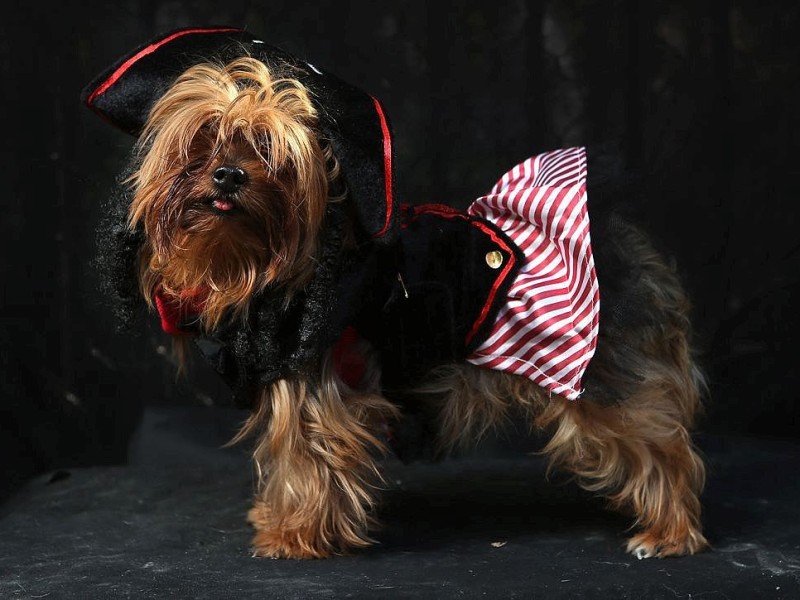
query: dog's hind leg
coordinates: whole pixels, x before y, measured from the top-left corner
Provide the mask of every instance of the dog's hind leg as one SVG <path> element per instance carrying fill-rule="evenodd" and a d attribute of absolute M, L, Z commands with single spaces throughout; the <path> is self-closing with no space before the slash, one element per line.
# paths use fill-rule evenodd
<path fill-rule="evenodd" d="M 553 466 L 574 474 L 583 488 L 608 496 L 614 508 L 632 512 L 641 531 L 629 540 L 626 548 L 639 558 L 687 554 L 699 551 L 708 545 L 700 530 L 700 504 L 698 496 L 704 483 L 704 465 L 694 449 L 686 426 L 671 407 L 672 403 L 664 397 L 666 391 L 657 383 L 642 386 L 638 394 L 617 406 L 602 406 L 585 397 L 575 401 L 554 397 L 548 407 L 537 419 L 538 426 L 553 429 L 553 435 L 543 452 L 550 455 Z"/>
<path fill-rule="evenodd" d="M 688 302 L 674 273 L 640 238 L 632 237 L 630 254 L 641 267 L 640 276 L 629 286 L 642 300 L 639 311 L 629 323 L 618 324 L 601 318 L 597 350 L 584 379 L 587 391 L 574 402 L 557 397 L 535 418 L 538 425 L 552 429 L 553 435 L 545 449 L 555 465 L 575 474 L 585 488 L 605 494 L 616 508 L 631 510 L 641 531 L 629 540 L 627 549 L 638 557 L 690 554 L 703 549 L 707 543 L 701 532 L 699 495 L 704 484 L 705 468 L 692 443 L 690 432 L 700 405 L 701 377 L 692 360 L 689 344 Z"/>

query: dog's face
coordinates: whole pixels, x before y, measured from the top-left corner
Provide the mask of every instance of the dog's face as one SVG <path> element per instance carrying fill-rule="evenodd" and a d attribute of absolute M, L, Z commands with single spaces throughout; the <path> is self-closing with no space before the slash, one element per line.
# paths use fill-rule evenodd
<path fill-rule="evenodd" d="M 179 301 L 201 293 L 204 299 L 200 322 L 209 331 L 227 317 L 245 315 L 250 297 L 267 286 L 284 286 L 288 297 L 303 286 L 311 276 L 317 236 L 327 204 L 329 179 L 336 175 L 335 161 L 317 134 L 317 114 L 306 89 L 294 79 L 276 78 L 261 61 L 243 57 L 225 66 L 203 64 L 187 69 L 154 105 L 137 146 L 139 163 L 130 180 L 134 192 L 129 214 L 130 227 L 142 227 L 147 238 L 141 254 L 140 273 L 142 292 L 150 303 L 157 291 Z"/>

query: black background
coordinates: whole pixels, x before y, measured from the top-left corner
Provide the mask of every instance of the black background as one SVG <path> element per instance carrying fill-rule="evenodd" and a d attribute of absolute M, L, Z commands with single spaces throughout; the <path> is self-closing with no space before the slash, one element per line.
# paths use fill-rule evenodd
<path fill-rule="evenodd" d="M 152 319 L 142 318 L 137 335 L 117 333 L 111 313 L 97 297 L 98 279 L 91 263 L 98 249 L 94 238 L 102 204 L 134 141 L 100 120 L 78 102 L 81 88 L 112 61 L 160 32 L 187 25 L 218 24 L 241 26 L 380 97 L 394 125 L 398 190 L 402 202 L 443 201 L 463 206 L 486 191 L 506 169 L 539 150 L 619 139 L 630 164 L 641 172 L 645 185 L 641 208 L 646 225 L 661 245 L 670 249 L 693 299 L 697 341 L 712 390 L 700 430 L 741 435 L 798 437 L 796 345 L 800 330 L 797 308 L 800 255 L 798 238 L 797 145 L 800 141 L 800 6 L 797 2 L 715 1 L 495 1 L 291 2 L 175 2 L 86 0 L 41 4 L 14 2 L 0 20 L 0 66 L 2 70 L 0 240 L 2 300 L 0 304 L 0 451 L 4 470 L 2 489 L 7 491 L 32 474 L 52 467 L 123 462 L 129 438 L 147 405 L 230 406 L 229 391 L 199 363 L 188 380 L 176 380 L 166 338 Z"/>

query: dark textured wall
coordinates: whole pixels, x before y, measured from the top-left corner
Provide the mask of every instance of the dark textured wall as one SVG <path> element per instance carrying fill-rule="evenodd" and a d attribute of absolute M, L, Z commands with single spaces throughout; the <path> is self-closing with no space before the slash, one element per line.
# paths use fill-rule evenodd
<path fill-rule="evenodd" d="M 800 333 L 796 178 L 800 120 L 800 20 L 797 2 L 713 1 L 495 1 L 293 2 L 103 2 L 59 2 L 45 8 L 18 2 L 0 18 L 0 63 L 3 84 L 0 239 L 2 261 L 0 449 L 15 467 L 7 480 L 53 465 L 120 460 L 143 405 L 150 403 L 228 404 L 228 391 L 199 364 L 191 380 L 176 382 L 164 337 L 151 320 L 142 320 L 140 336 L 118 336 L 108 310 L 96 300 L 97 278 L 91 266 L 100 207 L 133 141 L 102 122 L 79 104 L 80 89 L 113 59 L 161 31 L 187 25 L 221 23 L 242 26 L 381 97 L 394 124 L 399 192 L 403 201 L 447 201 L 463 206 L 489 188 L 501 172 L 537 150 L 616 139 L 643 177 L 642 218 L 661 244 L 671 250 L 694 299 L 698 339 L 710 377 L 712 396 L 702 428 L 737 433 L 797 435 L 799 414 L 794 344 Z"/>

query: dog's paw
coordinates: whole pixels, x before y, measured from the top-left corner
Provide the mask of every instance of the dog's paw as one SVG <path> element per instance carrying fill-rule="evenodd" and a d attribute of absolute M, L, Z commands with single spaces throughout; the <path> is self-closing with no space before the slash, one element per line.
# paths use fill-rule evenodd
<path fill-rule="evenodd" d="M 698 531 L 688 531 L 682 536 L 666 537 L 650 531 L 645 531 L 630 538 L 627 544 L 627 551 L 639 559 L 651 558 L 655 557 L 659 558 L 688 555 L 699 552 L 708 547 L 708 543 L 704 536 Z"/>
<path fill-rule="evenodd" d="M 252 556 L 257 557 L 297 559 L 308 559 L 325 558 L 330 556 L 330 552 L 326 552 L 311 546 L 303 541 L 297 532 L 271 531 L 258 531 L 252 541 Z"/>
<path fill-rule="evenodd" d="M 317 542 L 317 537 L 310 528 L 298 529 L 287 529 L 281 528 L 279 520 L 274 518 L 268 506 L 260 501 L 248 512 L 248 522 L 257 530 L 252 542 L 252 555 L 256 557 L 302 559 L 326 558 L 332 553 Z"/>

